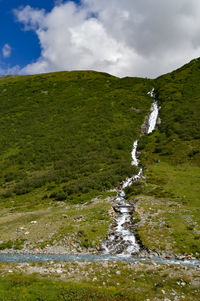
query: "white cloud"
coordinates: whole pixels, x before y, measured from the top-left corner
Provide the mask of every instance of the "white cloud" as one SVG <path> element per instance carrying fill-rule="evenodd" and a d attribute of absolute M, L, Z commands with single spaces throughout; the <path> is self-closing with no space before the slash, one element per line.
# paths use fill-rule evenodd
<path fill-rule="evenodd" d="M 81 4 L 77 6 L 74 2 L 66 2 L 58 1 L 53 10 L 48 13 L 43 10 L 34 9 L 28 6 L 14 11 L 18 21 L 23 23 L 25 30 L 34 30 L 39 39 L 41 47 L 41 55 L 36 62 L 28 65 L 20 72 L 25 73 L 37 73 L 64 70 L 91 69 L 108 72 L 115 75 L 122 76 L 148 76 L 153 77 L 172 70 L 187 62 L 192 58 L 200 56 L 200 0 L 166 0 L 108 0 L 83 0 Z"/>
<path fill-rule="evenodd" d="M 16 65 L 17 66 L 10 67 L 0 66 L 0 76 L 4 76 L 12 74 L 17 74 L 21 73 L 21 71 L 20 66 Z"/>
<path fill-rule="evenodd" d="M 5 44 L 2 49 L 2 54 L 4 58 L 9 58 L 11 55 L 12 49 L 10 45 L 9 44 Z"/>

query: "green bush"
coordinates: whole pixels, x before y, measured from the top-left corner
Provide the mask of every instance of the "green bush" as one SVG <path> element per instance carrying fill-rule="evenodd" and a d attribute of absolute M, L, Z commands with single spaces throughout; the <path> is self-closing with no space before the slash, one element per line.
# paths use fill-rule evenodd
<path fill-rule="evenodd" d="M 13 246 L 13 242 L 14 241 L 10 240 L 9 241 L 1 243 L 0 246 L 0 250 L 9 249 L 11 249 Z"/>
<path fill-rule="evenodd" d="M 57 191 L 50 194 L 50 198 L 52 198 L 56 200 L 57 201 L 62 201 L 66 200 L 67 196 L 67 195 L 64 191 L 60 190 L 62 191 Z"/>

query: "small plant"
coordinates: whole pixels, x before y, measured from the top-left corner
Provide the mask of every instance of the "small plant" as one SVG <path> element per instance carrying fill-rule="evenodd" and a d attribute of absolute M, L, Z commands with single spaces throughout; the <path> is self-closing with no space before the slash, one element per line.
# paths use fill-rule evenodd
<path fill-rule="evenodd" d="M 66 194 L 63 190 L 58 190 L 60 191 L 56 191 L 50 194 L 50 198 L 52 198 L 56 200 L 57 201 L 62 201 L 66 200 L 67 196 L 67 192 Z"/>
<path fill-rule="evenodd" d="M 0 246 L 0 250 L 9 249 L 11 249 L 13 246 L 13 242 L 14 241 L 10 240 L 9 241 L 1 243 Z"/>

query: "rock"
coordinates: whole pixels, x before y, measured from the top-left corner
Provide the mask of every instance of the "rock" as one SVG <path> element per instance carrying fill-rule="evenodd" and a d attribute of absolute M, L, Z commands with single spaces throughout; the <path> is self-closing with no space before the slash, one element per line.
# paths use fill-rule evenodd
<path fill-rule="evenodd" d="M 138 108 L 131 107 L 130 110 L 133 111 L 137 112 L 138 113 L 142 112 L 142 110 L 140 109 L 136 109 Z"/>
<path fill-rule="evenodd" d="M 24 230 L 24 227 L 20 227 L 15 230 L 18 232 L 22 232 L 20 231 Z"/>
<path fill-rule="evenodd" d="M 98 252 L 104 251 L 104 249 L 102 245 L 100 245 L 97 247 L 97 251 L 100 251 Z"/>
<path fill-rule="evenodd" d="M 31 232 L 26 231 L 28 232 L 23 233 L 26 235 L 27 235 Z"/>
<path fill-rule="evenodd" d="M 119 275 L 122 273 L 120 271 L 116 271 L 116 274 Z"/>
<path fill-rule="evenodd" d="M 30 224 L 37 224 L 37 221 L 31 221 Z"/>
<path fill-rule="evenodd" d="M 141 132 L 142 134 L 146 134 L 148 131 L 149 124 L 148 121 L 148 115 L 145 119 L 145 120 L 141 128 Z"/>
<path fill-rule="evenodd" d="M 161 123 L 161 118 L 159 116 L 157 120 L 157 125 L 160 125 Z"/>
<path fill-rule="evenodd" d="M 69 217 L 65 214 L 63 214 L 62 216 L 63 218 L 67 218 Z"/>
<path fill-rule="evenodd" d="M 57 274 L 61 274 L 62 272 L 62 270 L 61 269 L 57 269 L 56 272 Z"/>
<path fill-rule="evenodd" d="M 191 282 L 191 286 L 197 288 L 199 288 L 200 286 L 200 280 L 192 280 Z"/>
<path fill-rule="evenodd" d="M 77 222 L 83 221 L 84 219 L 82 215 L 80 216 L 74 217 L 73 220 Z"/>
<path fill-rule="evenodd" d="M 119 206 L 113 206 L 113 208 L 116 213 L 120 213 L 120 211 Z"/>

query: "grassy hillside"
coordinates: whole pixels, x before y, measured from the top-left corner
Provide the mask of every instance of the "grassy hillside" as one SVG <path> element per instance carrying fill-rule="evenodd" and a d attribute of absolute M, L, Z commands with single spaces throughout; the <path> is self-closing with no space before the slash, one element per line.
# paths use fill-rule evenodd
<path fill-rule="evenodd" d="M 138 171 L 131 166 L 131 152 L 133 141 L 140 133 L 140 127 L 149 111 L 152 100 L 147 94 L 151 87 L 151 80 L 136 78 L 127 78 L 119 79 L 108 74 L 89 71 L 61 72 L 41 75 L 1 78 L 0 85 L 0 166 L 0 207 L 2 211 L 1 226 L 1 248 L 8 246 L 21 247 L 25 240 L 43 241 L 39 245 L 45 246 L 49 240 L 49 235 L 54 237 L 50 240 L 52 244 L 55 239 L 61 239 L 67 235 L 71 234 L 86 245 L 91 245 L 94 237 L 105 237 L 109 221 L 108 206 L 104 203 L 93 207 L 93 216 L 98 210 L 97 229 L 93 229 L 95 217 L 91 218 L 92 214 L 85 212 L 83 215 L 83 206 L 74 207 L 75 213 L 71 215 L 68 209 L 63 207 L 88 202 L 95 197 L 104 198 L 113 194 L 106 192 L 112 188 L 116 188 L 123 179 Z M 34 228 L 29 224 L 33 219 L 39 222 Z M 58 208 L 56 212 L 49 211 L 49 206 Z M 83 226 L 77 225 L 76 220 L 81 220 Z M 67 222 L 62 217 L 63 212 L 67 217 Z M 82 232 L 77 236 L 78 230 Z M 10 241 L 16 241 L 13 245 Z M 25 232 L 29 232 L 26 237 Z"/>
<path fill-rule="evenodd" d="M 130 153 L 133 140 L 139 133 L 140 127 L 150 107 L 150 98 L 145 96 L 149 88 L 149 80 L 127 78 L 119 79 L 103 73 L 91 72 L 62 72 L 54 74 L 20 77 L 0 81 L 0 130 L 1 134 L 0 149 L 0 179 L 2 187 L 2 197 L 12 194 L 17 195 L 23 195 L 52 182 L 62 186 L 58 192 L 57 188 L 54 194 L 47 193 L 43 196 L 72 203 L 81 201 L 80 196 L 94 190 L 101 191 L 117 186 L 126 176 L 134 173 L 129 164 L 131 160 Z M 138 112 L 130 108 L 137 108 Z"/>
<path fill-rule="evenodd" d="M 0 206 L 1 210 L 0 223 L 0 248 L 12 247 L 19 249 L 26 245 L 30 248 L 52 246 L 58 243 L 68 251 L 80 251 L 84 248 L 95 248 L 100 240 L 105 237 L 110 221 L 110 201 L 116 195 L 111 189 L 117 187 L 122 180 L 138 171 L 131 166 L 131 150 L 134 139 L 140 135 L 141 126 L 150 109 L 152 99 L 146 94 L 154 85 L 160 108 L 160 120 L 157 130 L 149 135 L 143 135 L 139 141 L 140 157 L 146 178 L 127 189 L 127 195 L 131 202 L 136 202 L 137 213 L 135 221 L 139 220 L 138 231 L 144 245 L 153 251 L 169 255 L 178 254 L 200 256 L 200 228 L 199 221 L 200 207 L 199 203 L 200 157 L 200 60 L 197 59 L 177 70 L 153 80 L 138 78 L 128 78 L 119 79 L 108 74 L 89 71 L 61 72 L 39 75 L 1 78 L 0 83 Z M 33 226 L 30 222 L 34 220 L 38 222 Z"/>
<path fill-rule="evenodd" d="M 200 210 L 200 86 L 200 58 L 171 73 L 162 76 L 155 80 L 136 78 L 126 78 L 120 79 L 107 74 L 89 71 L 63 72 L 31 76 L 7 77 L 0 78 L 0 238 L 0 249 L 31 250 L 38 252 L 76 252 L 96 251 L 100 241 L 105 238 L 112 216 L 112 201 L 116 195 L 116 187 L 127 177 L 137 172 L 137 168 L 131 167 L 131 150 L 134 139 L 140 136 L 141 126 L 149 112 L 152 100 L 147 93 L 154 85 L 160 108 L 160 119 L 157 129 L 151 134 L 141 136 L 139 140 L 140 160 L 143 167 L 145 177 L 127 189 L 127 196 L 130 202 L 135 204 L 134 220 L 142 243 L 151 251 L 156 252 L 164 256 L 191 256 L 200 257 L 200 226 L 199 222 Z M 177 299 L 197 300 L 199 295 L 199 271 L 188 267 L 140 263 L 57 263 L 14 264 L 0 264 L 0 294 L 6 300 L 83 300 L 132 300 Z"/>
<path fill-rule="evenodd" d="M 159 101 L 161 122 L 155 132 L 150 135 L 141 137 L 139 148 L 142 152 L 141 157 L 142 163 L 145 168 L 146 180 L 134 188 L 130 189 L 129 197 L 134 196 L 137 187 L 136 195 L 140 195 L 141 198 L 138 204 L 138 210 L 142 219 L 144 212 L 146 215 L 138 228 L 144 243 L 152 250 L 172 254 L 191 254 L 198 257 L 200 256 L 200 225 L 199 221 L 200 209 L 200 140 L 200 59 L 196 59 L 179 69 L 171 73 L 162 76 L 155 80 L 155 87 L 157 96 Z"/>

